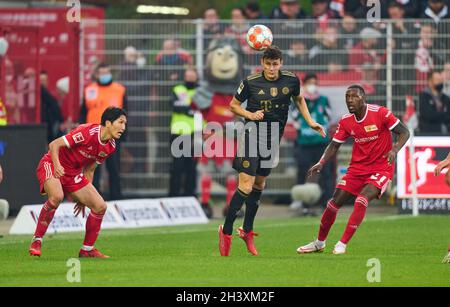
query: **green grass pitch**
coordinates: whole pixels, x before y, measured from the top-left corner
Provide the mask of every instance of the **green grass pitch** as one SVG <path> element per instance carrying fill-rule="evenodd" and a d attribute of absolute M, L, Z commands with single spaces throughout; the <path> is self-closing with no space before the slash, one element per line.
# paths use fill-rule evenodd
<path fill-rule="evenodd" d="M 349 245 L 345 255 L 332 255 L 332 247 L 342 235 L 348 216 L 340 216 L 331 231 L 326 250 L 318 254 L 298 255 L 295 248 L 309 242 L 316 236 L 320 218 L 262 219 L 256 221 L 256 230 L 260 235 L 255 241 L 261 255 L 254 257 L 248 253 L 242 240 L 234 237 L 230 257 L 220 257 L 218 250 L 217 220 L 205 225 L 200 225 L 121 230 L 106 230 L 101 232 L 97 247 L 106 254 L 111 255 L 112 259 L 81 259 L 81 283 L 69 283 L 66 277 L 69 269 L 67 262 L 69 258 L 77 256 L 84 233 L 49 235 L 44 241 L 42 258 L 31 258 L 27 252 L 31 236 L 6 236 L 0 239 L 0 286 L 192 286 L 450 286 L 450 265 L 440 263 L 450 244 L 450 216 L 422 216 L 415 218 L 407 216 L 367 217 Z M 368 259 L 377 258 L 380 262 L 380 282 L 369 283 L 367 279 L 368 271 L 374 267 L 368 265 Z M 242 221 L 238 220 L 234 226 L 239 226 Z"/>

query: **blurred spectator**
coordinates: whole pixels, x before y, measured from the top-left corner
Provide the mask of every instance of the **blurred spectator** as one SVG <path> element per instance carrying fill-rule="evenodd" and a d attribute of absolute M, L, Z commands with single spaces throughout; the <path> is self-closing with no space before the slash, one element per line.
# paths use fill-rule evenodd
<path fill-rule="evenodd" d="M 329 7 L 329 0 L 313 0 L 311 1 L 312 7 L 312 17 L 318 21 L 321 28 L 326 28 L 328 25 L 328 21 L 331 19 L 339 18 L 339 14 L 335 11 L 331 10 Z"/>
<path fill-rule="evenodd" d="M 231 10 L 231 24 L 225 29 L 224 33 L 226 36 L 233 37 L 238 43 L 241 47 L 243 51 L 247 54 L 251 53 L 251 49 L 246 41 L 246 35 L 249 28 L 249 24 L 246 20 L 245 14 L 243 8 L 236 7 Z"/>
<path fill-rule="evenodd" d="M 448 39 L 450 31 L 450 15 L 449 8 L 446 4 L 444 0 L 428 0 L 428 4 L 421 17 L 426 18 L 433 22 L 436 29 L 436 34 L 440 37 L 434 41 L 433 47 L 434 51 L 434 56 L 435 64 L 442 66 L 447 59 L 447 52 L 450 47 L 450 40 Z"/>
<path fill-rule="evenodd" d="M 128 154 L 129 168 L 132 172 L 140 173 L 145 172 L 146 168 L 141 166 L 146 164 L 141 161 L 146 158 L 146 149 L 140 144 L 147 143 L 146 121 L 150 110 L 150 103 L 149 99 L 150 93 L 150 87 L 147 80 L 151 80 L 150 72 L 145 67 L 145 57 L 133 46 L 129 46 L 124 49 L 123 53 L 124 57 L 120 67 L 120 72 L 116 80 L 125 86 L 128 100 L 128 122 L 133 123 L 133 129 L 128 130 L 127 135 L 127 150 L 123 153 Z M 140 161 L 135 164 L 134 161 Z"/>
<path fill-rule="evenodd" d="M 436 33 L 434 27 L 430 24 L 426 24 L 421 26 L 420 33 L 420 38 L 418 43 L 418 47 L 415 54 L 415 62 L 414 66 L 416 71 L 416 93 L 421 92 L 426 85 L 427 81 L 427 77 L 429 73 L 433 70 L 435 66 L 431 51 L 433 44 L 434 37 Z"/>
<path fill-rule="evenodd" d="M 305 45 L 302 41 L 298 40 L 292 40 L 290 44 L 289 49 L 283 57 L 283 65 L 288 66 L 294 66 L 292 67 L 287 67 L 288 70 L 296 71 L 300 71 L 304 72 L 306 70 L 303 66 L 309 65 L 308 51 Z"/>
<path fill-rule="evenodd" d="M 40 85 L 46 89 L 48 88 L 48 75 L 47 71 L 43 70 L 40 73 L 39 77 Z"/>
<path fill-rule="evenodd" d="M 188 65 L 192 65 L 192 57 L 189 53 L 183 52 L 179 52 L 180 47 L 174 39 L 168 39 L 163 42 L 162 50 L 157 54 L 155 61 L 157 65 L 161 65 L 158 71 L 156 76 L 156 80 L 167 81 L 181 81 L 183 77 L 183 72 L 185 68 L 182 66 Z"/>
<path fill-rule="evenodd" d="M 324 207 L 327 201 L 332 195 L 334 186 L 333 185 L 334 177 L 332 173 L 332 163 L 325 165 L 320 174 L 320 178 L 308 178 L 307 173 L 310 167 L 314 165 L 327 147 L 329 140 L 328 136 L 324 138 L 311 129 L 302 116 L 296 111 L 296 120 L 298 124 L 298 134 L 296 142 L 297 170 L 297 184 L 304 184 L 307 182 L 314 182 L 319 184 L 323 193 L 318 203 Z M 320 124 L 328 131 L 330 119 L 330 105 L 327 97 L 321 95 L 318 86 L 318 79 L 316 74 L 306 74 L 302 83 L 303 92 L 302 93 L 305 98 L 307 105 L 312 117 L 316 122 Z M 307 208 L 304 204 L 292 204 L 291 208 L 296 209 L 303 208 L 300 212 L 304 214 L 309 214 L 311 209 Z"/>
<path fill-rule="evenodd" d="M 347 64 L 347 56 L 346 50 L 340 50 L 338 43 L 338 31 L 337 27 L 329 27 L 324 30 L 318 29 L 318 37 L 319 43 L 312 47 L 309 52 L 309 60 L 312 65 L 319 66 L 319 65 L 323 67 L 319 69 L 323 72 L 335 72 L 342 71 Z"/>
<path fill-rule="evenodd" d="M 274 8 L 270 14 L 269 17 L 271 19 L 303 19 L 308 18 L 308 16 L 300 7 L 299 0 L 280 0 L 280 4 L 279 6 Z"/>
<path fill-rule="evenodd" d="M 379 67 L 373 64 L 369 63 L 364 63 L 361 67 L 362 78 L 360 83 L 364 89 L 369 100 L 371 96 L 377 96 L 376 99 L 381 95 L 384 88 L 379 81 Z M 369 103 L 379 103 L 379 101 L 371 101 L 370 99 Z"/>
<path fill-rule="evenodd" d="M 346 1 L 344 0 L 331 0 L 330 3 L 329 7 L 334 11 L 341 17 L 344 17 L 345 13 L 345 9 L 344 6 Z"/>
<path fill-rule="evenodd" d="M 256 24 L 256 20 L 265 19 L 268 17 L 264 16 L 262 12 L 258 3 L 259 2 L 253 1 L 250 2 L 246 4 L 244 11 L 247 18 L 247 19 L 251 20 L 255 20 L 254 24 L 255 22 Z"/>
<path fill-rule="evenodd" d="M 401 65 L 401 68 L 393 68 L 393 79 L 401 81 L 407 80 L 414 75 L 413 67 L 414 65 L 414 52 L 417 45 L 417 36 L 418 32 L 413 23 L 405 21 L 405 7 L 396 1 L 392 1 L 388 7 L 389 18 L 393 20 L 393 62 L 397 65 Z M 399 83 L 394 90 L 395 91 L 394 95 L 398 95 L 403 96 L 411 93 L 414 89 L 412 85 Z"/>
<path fill-rule="evenodd" d="M 428 75 L 428 87 L 420 94 L 419 101 L 419 129 L 421 133 L 428 133 L 438 135 L 450 132 L 450 97 L 443 93 L 443 79 L 441 73 L 437 72 L 433 72 Z"/>
<path fill-rule="evenodd" d="M 343 50 L 351 50 L 359 41 L 359 28 L 356 19 L 350 15 L 344 15 L 339 25 L 340 38 L 339 43 L 339 47 Z"/>
<path fill-rule="evenodd" d="M 157 98 L 150 106 L 151 110 L 150 129 L 148 136 L 151 141 L 167 144 L 170 139 L 170 133 L 166 130 L 161 129 L 158 127 L 168 127 L 170 122 L 170 117 L 162 115 L 169 110 L 169 104 L 173 86 L 182 82 L 185 69 L 192 66 L 193 60 L 191 55 L 187 51 L 183 49 L 179 40 L 168 39 L 163 42 L 162 50 L 157 54 L 155 63 L 158 67 L 152 73 L 152 79 L 155 80 L 152 92 Z M 158 146 L 156 154 L 152 155 L 157 159 L 168 157 L 171 149 L 166 146 Z M 168 170 L 164 169 L 164 165 L 160 163 L 156 163 L 148 166 L 154 167 L 153 172 L 167 172 Z"/>
<path fill-rule="evenodd" d="M 219 37 L 223 34 L 224 29 L 224 25 L 220 23 L 218 11 L 214 8 L 208 8 L 204 13 L 203 17 L 204 19 L 203 29 L 204 41 L 204 48 L 206 49 L 208 48 L 211 41 Z"/>
<path fill-rule="evenodd" d="M 60 129 L 60 126 L 64 121 L 58 101 L 49 91 L 47 87 L 48 85 L 48 75 L 46 71 L 40 71 L 41 93 L 41 123 L 45 123 L 47 126 L 47 139 L 48 143 L 63 135 Z"/>
<path fill-rule="evenodd" d="M 300 33 L 313 33 L 314 29 L 313 24 L 309 21 L 303 22 L 297 21 L 306 19 L 310 17 L 300 8 L 299 0 L 280 0 L 279 6 L 273 9 L 269 16 L 270 19 L 281 19 L 272 24 L 272 33 L 281 33 L 284 35 L 297 35 Z M 289 49 L 289 39 L 281 39 L 277 41 L 277 45 L 282 49 Z M 307 37 L 302 39 L 309 49 L 312 39 Z"/>
<path fill-rule="evenodd" d="M 381 51 L 376 49 L 378 41 L 381 37 L 381 33 L 377 30 L 369 27 L 367 27 L 360 31 L 360 37 L 361 41 L 351 49 L 348 59 L 349 69 L 359 71 L 361 71 L 363 64 L 372 64 L 377 71 L 381 68 L 381 65 L 384 61 L 384 56 Z"/>
<path fill-rule="evenodd" d="M 422 14 L 421 13 L 421 18 L 428 18 L 432 19 L 435 23 L 439 23 L 441 20 L 450 18 L 450 13 L 448 7 L 445 2 L 444 0 L 428 0 L 428 4 L 426 8 Z"/>
<path fill-rule="evenodd" d="M 80 116 L 80 123 L 84 123 L 101 124 L 101 116 L 105 109 L 112 106 L 122 108 L 127 110 L 127 101 L 126 90 L 124 86 L 114 81 L 109 64 L 104 63 L 100 63 L 97 67 L 95 71 L 96 82 L 90 84 L 85 88 Z M 116 150 L 112 156 L 105 162 L 108 173 L 109 181 L 109 200 L 116 200 L 122 199 L 120 172 L 120 149 L 124 136 L 122 136 L 120 141 L 116 141 Z M 100 191 L 100 186 L 101 166 L 98 167 L 94 175 L 93 185 Z"/>
<path fill-rule="evenodd" d="M 388 6 L 389 7 L 394 3 L 398 3 L 403 9 L 405 18 L 419 18 L 421 13 L 421 6 L 420 1 L 414 0 L 390 0 L 390 2 Z"/>
<path fill-rule="evenodd" d="M 450 96 L 450 62 L 446 62 L 444 65 L 443 74 L 444 90 L 444 94 L 448 96 Z"/>
<path fill-rule="evenodd" d="M 195 93 L 198 86 L 198 77 L 197 72 L 193 69 L 187 69 L 184 74 L 184 83 L 175 86 L 172 93 L 172 97 L 173 110 L 171 122 L 171 142 L 178 138 L 188 138 L 184 144 L 191 144 L 190 155 L 178 157 L 173 157 L 173 160 L 170 171 L 170 176 L 169 197 L 182 196 L 196 196 L 197 172 L 197 161 L 193 154 L 193 148 L 194 142 L 193 138 L 195 130 L 194 117 L 194 111 L 191 106 L 192 98 Z"/>
<path fill-rule="evenodd" d="M 67 76 L 57 80 L 56 84 L 57 98 L 59 102 L 59 105 L 62 106 L 66 105 L 69 97 L 70 82 L 70 78 Z M 60 129 L 61 130 L 63 134 L 65 134 L 74 129 L 78 125 L 76 121 L 77 121 L 77 119 L 73 119 L 71 115 L 68 115 L 64 113 L 64 109 L 62 109 L 62 113 L 64 120 L 65 121 L 61 124 Z"/>

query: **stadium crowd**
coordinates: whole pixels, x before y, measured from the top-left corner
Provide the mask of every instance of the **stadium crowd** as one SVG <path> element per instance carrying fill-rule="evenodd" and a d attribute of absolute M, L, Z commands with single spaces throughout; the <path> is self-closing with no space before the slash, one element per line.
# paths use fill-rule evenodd
<path fill-rule="evenodd" d="M 280 0 L 279 4 L 266 17 L 256 1 L 248 2 L 245 6 L 232 8 L 228 21 L 220 19 L 218 11 L 214 8 L 205 9 L 203 17 L 203 44 L 205 51 L 215 38 L 226 36 L 234 38 L 241 47 L 246 66 L 258 67 L 259 54 L 251 49 L 246 42 L 246 34 L 249 27 L 266 19 L 275 36 L 275 42 L 284 51 L 284 68 L 299 74 L 304 78 L 316 80 L 319 87 L 307 94 L 314 98 L 322 97 L 319 91 L 321 85 L 333 85 L 336 80 L 356 81 L 362 85 L 372 102 L 384 104 L 386 95 L 387 32 L 389 28 L 385 20 L 392 19 L 392 42 L 394 96 L 404 100 L 407 95 L 414 96 L 419 118 L 419 132 L 446 135 L 450 134 L 450 46 L 449 32 L 450 4 L 448 0 L 381 0 L 381 21 L 371 23 L 366 20 L 371 8 L 364 0 L 311 0 L 311 14 L 305 13 L 298 0 Z M 129 122 L 132 128 L 126 142 L 136 143 L 149 141 L 148 128 L 158 143 L 170 142 L 170 120 L 167 116 L 166 129 L 161 129 L 161 121 L 156 121 L 157 117 L 165 112 L 174 110 L 166 102 L 172 99 L 173 88 L 185 83 L 185 71 L 194 67 L 194 41 L 182 40 L 175 37 L 161 41 L 160 51 L 151 57 L 140 50 L 140 46 L 129 46 L 123 50 L 123 60 L 119 63 L 110 63 L 115 80 L 125 86 L 128 99 Z M 41 81 L 43 105 L 53 106 L 55 111 L 50 114 L 50 107 L 45 109 L 41 120 L 49 124 L 49 141 L 71 127 L 58 109 L 54 99 L 45 89 L 45 82 Z M 140 146 L 130 147 L 124 153 L 136 161 L 151 156 L 163 158 L 168 154 L 162 147 L 152 146 L 148 150 Z M 163 172 L 161 163 L 154 163 L 145 168 L 124 165 L 127 172 Z M 144 121 L 141 114 L 153 114 L 154 120 Z M 91 82 L 98 82 L 94 69 Z M 47 75 L 44 70 L 41 75 L 44 81 Z M 295 141 L 298 145 L 303 142 L 299 139 Z M 253 72 L 250 67 L 245 74 Z"/>

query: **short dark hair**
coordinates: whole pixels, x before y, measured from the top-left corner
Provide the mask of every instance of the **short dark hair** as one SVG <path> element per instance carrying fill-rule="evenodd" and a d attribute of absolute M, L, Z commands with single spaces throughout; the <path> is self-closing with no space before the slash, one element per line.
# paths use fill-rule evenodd
<path fill-rule="evenodd" d="M 278 59 L 282 60 L 282 53 L 280 49 L 276 46 L 275 45 L 271 45 L 264 50 L 262 57 L 262 59 L 269 59 L 274 60 Z"/>
<path fill-rule="evenodd" d="M 126 112 L 122 109 L 117 107 L 108 107 L 103 113 L 101 119 L 101 124 L 102 126 L 106 126 L 106 121 L 110 121 L 112 123 L 116 120 L 121 116 L 123 115 L 123 116 L 127 117 L 127 116 Z"/>
<path fill-rule="evenodd" d="M 404 6 L 400 3 L 394 0 L 391 0 L 388 5 L 388 8 L 395 7 L 402 10 L 405 10 Z"/>
<path fill-rule="evenodd" d="M 346 89 L 349 90 L 359 90 L 362 95 L 365 96 L 365 92 L 364 88 L 360 85 L 357 84 L 353 84 L 351 85 Z"/>
<path fill-rule="evenodd" d="M 246 7 L 245 7 L 246 9 L 251 11 L 254 12 L 258 12 L 260 11 L 260 7 L 258 3 L 259 2 L 254 1 L 250 1 L 252 2 L 247 3 Z"/>
<path fill-rule="evenodd" d="M 314 79 L 318 80 L 318 78 L 316 74 L 314 73 L 308 73 L 304 76 L 303 80 L 303 84 L 304 83 L 311 79 Z"/>
<path fill-rule="evenodd" d="M 96 66 L 95 71 L 97 71 L 102 68 L 110 68 L 110 67 L 107 63 L 103 62 L 101 62 Z"/>

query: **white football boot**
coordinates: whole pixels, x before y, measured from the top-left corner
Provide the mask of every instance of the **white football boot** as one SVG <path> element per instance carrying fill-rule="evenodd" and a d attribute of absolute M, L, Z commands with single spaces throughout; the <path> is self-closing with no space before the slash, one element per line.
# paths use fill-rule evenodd
<path fill-rule="evenodd" d="M 346 244 L 345 244 L 340 241 L 338 241 L 338 242 L 335 246 L 333 252 L 333 254 L 339 255 L 337 254 L 345 254 L 346 252 Z"/>
<path fill-rule="evenodd" d="M 326 246 L 325 241 L 320 241 L 316 240 L 306 245 L 302 246 L 297 249 L 297 253 L 302 254 L 318 252 L 322 252 Z"/>
<path fill-rule="evenodd" d="M 450 264 L 450 252 L 449 250 L 446 256 L 445 256 L 442 262 L 442 263 L 446 264 Z"/>

